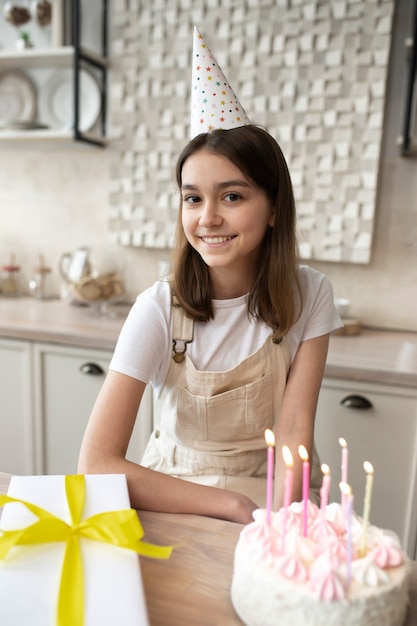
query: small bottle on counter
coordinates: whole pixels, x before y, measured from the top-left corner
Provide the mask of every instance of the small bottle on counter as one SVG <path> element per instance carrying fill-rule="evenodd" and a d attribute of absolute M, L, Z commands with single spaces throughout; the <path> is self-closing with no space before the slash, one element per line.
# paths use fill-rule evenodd
<path fill-rule="evenodd" d="M 15 263 L 14 255 L 12 255 L 10 262 L 2 267 L 0 275 L 0 291 L 2 296 L 9 297 L 18 297 L 25 294 L 25 280 L 21 270 L 20 266 Z"/>
<path fill-rule="evenodd" d="M 40 255 L 40 261 L 39 265 L 34 268 L 34 272 L 32 277 L 29 282 L 29 291 L 32 296 L 37 299 L 43 299 L 48 298 L 47 282 L 47 278 L 51 271 L 51 268 L 45 265 L 44 260 L 42 255 Z"/>

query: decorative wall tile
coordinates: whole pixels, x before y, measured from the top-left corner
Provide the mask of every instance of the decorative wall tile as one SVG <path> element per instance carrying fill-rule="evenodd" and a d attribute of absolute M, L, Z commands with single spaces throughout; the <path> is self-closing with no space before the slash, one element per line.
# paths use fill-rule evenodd
<path fill-rule="evenodd" d="M 123 245 L 166 249 L 172 245 L 179 199 L 173 182 L 176 157 L 189 138 L 191 59 L 193 25 L 197 25 L 236 92 L 252 122 L 266 126 L 282 147 L 291 172 L 297 204 L 301 256 L 306 259 L 366 263 L 370 258 L 383 122 L 384 101 L 394 0 L 248 0 L 244 3 L 239 0 L 113 0 L 112 77 L 110 92 L 110 135 L 113 141 L 109 225 L 113 240 Z"/>

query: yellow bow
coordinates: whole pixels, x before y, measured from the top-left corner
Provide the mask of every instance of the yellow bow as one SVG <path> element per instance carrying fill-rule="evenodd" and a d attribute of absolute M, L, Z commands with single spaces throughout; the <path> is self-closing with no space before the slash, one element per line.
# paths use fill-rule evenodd
<path fill-rule="evenodd" d="M 83 569 L 79 539 L 83 538 L 99 541 L 127 549 L 148 557 L 166 559 L 170 557 L 173 546 L 157 546 L 141 541 L 144 532 L 135 510 L 131 509 L 103 512 L 82 520 L 85 494 L 85 481 L 83 475 L 65 476 L 65 487 L 72 524 L 69 524 L 44 509 L 28 502 L 5 495 L 0 495 L 0 507 L 9 502 L 21 502 L 39 519 L 26 528 L 12 531 L 2 531 L 0 538 L 0 559 L 4 559 L 13 546 L 65 541 L 66 543 L 61 575 L 57 612 L 57 626 L 84 626 L 84 590 Z"/>

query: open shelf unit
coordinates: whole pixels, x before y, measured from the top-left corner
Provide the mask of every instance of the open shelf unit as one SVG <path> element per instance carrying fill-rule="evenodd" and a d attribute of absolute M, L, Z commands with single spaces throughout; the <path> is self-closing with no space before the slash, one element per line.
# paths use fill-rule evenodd
<path fill-rule="evenodd" d="M 78 141 L 101 147 L 106 145 L 107 82 L 108 68 L 109 68 L 107 31 L 108 25 L 108 0 L 102 0 L 101 39 L 101 55 L 93 52 L 80 45 L 80 0 L 73 0 L 72 27 L 72 44 L 60 47 L 31 48 L 23 50 L 0 50 L 0 70 L 35 70 L 49 68 L 72 68 L 72 100 L 73 123 L 71 129 L 54 128 L 25 130 L 15 130 L 1 129 L 0 134 L 0 146 L 4 143 L 10 144 L 16 141 L 19 146 L 23 142 L 33 143 L 39 141 L 55 144 Z M 81 131 L 80 126 L 81 105 L 80 88 L 80 73 L 83 68 L 93 68 L 98 76 L 100 92 L 100 110 L 98 124 L 99 132 Z"/>

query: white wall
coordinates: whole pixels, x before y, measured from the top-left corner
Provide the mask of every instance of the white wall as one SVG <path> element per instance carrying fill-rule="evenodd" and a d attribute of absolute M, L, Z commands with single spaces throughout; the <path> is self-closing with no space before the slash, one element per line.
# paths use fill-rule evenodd
<path fill-rule="evenodd" d="M 158 256 L 145 250 L 135 250 L 113 246 L 109 243 L 107 234 L 110 156 L 109 151 L 81 146 L 59 151 L 38 151 L 25 149 L 0 150 L 0 265 L 6 263 L 13 252 L 28 278 L 33 268 L 38 262 L 38 255 L 43 254 L 47 263 L 52 266 L 54 271 L 50 283 L 57 294 L 60 290 L 58 264 L 61 253 L 72 250 L 80 246 L 87 245 L 101 257 L 107 253 L 111 262 L 114 258 L 117 270 L 122 264 L 126 269 L 126 279 L 128 290 L 133 294 L 143 289 L 158 275 Z"/>

